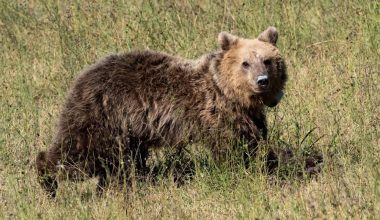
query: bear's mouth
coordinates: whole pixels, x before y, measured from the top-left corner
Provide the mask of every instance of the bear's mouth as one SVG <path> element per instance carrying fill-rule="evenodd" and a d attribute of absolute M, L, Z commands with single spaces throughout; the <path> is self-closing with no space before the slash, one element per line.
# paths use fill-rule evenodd
<path fill-rule="evenodd" d="M 284 92 L 283 91 L 279 91 L 273 98 L 269 98 L 265 97 L 263 99 L 264 106 L 265 105 L 269 107 L 275 107 L 281 100 L 284 94 Z"/>

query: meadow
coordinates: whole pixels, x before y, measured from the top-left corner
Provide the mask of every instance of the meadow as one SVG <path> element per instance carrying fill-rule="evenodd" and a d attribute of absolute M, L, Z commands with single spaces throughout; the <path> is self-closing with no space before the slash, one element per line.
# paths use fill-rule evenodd
<path fill-rule="evenodd" d="M 82 1 L 18 0 L 12 1 L 0 0 L 0 219 L 7 219 L 371 219 L 380 218 L 380 4 L 376 1 L 231 1 L 187 0 L 171 1 L 106 0 Z M 299 175 L 296 170 L 303 166 L 301 159 L 285 166 L 274 174 L 268 175 L 260 170 L 260 157 L 254 167 L 250 169 L 231 167 L 198 168 L 193 180 L 178 188 L 170 177 L 162 177 L 155 183 L 136 182 L 128 193 L 118 188 L 108 190 L 102 198 L 95 194 L 96 179 L 78 183 L 62 182 L 55 199 L 48 198 L 37 182 L 33 162 L 38 152 L 48 148 L 52 140 L 59 113 L 72 81 L 82 69 L 104 56 L 111 53 L 128 51 L 136 48 L 157 50 L 189 58 L 196 58 L 203 54 L 217 49 L 216 37 L 220 31 L 228 31 L 243 37 L 254 38 L 269 26 L 275 26 L 279 32 L 278 46 L 286 59 L 289 77 L 284 98 L 278 106 L 268 110 L 269 144 L 281 148 L 292 148 L 296 156 L 316 152 L 323 153 L 324 160 L 321 172 L 316 176 Z"/>

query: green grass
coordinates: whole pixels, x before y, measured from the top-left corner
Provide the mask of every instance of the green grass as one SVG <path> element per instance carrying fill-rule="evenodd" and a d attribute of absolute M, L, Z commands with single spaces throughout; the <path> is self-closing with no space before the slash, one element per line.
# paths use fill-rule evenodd
<path fill-rule="evenodd" d="M 132 1 L 73 1 L 10 1 L 2 0 L 0 4 L 0 116 L 0 218 L 12 218 L 28 219 L 32 218 L 103 219 L 123 218 L 152 219 L 160 218 L 169 219 L 306 219 L 316 218 L 357 219 L 375 219 L 380 215 L 380 36 L 380 4 L 376 1 L 283 1 L 279 3 L 272 1 L 227 1 L 219 3 L 215 1 Z M 192 58 L 216 49 L 216 36 L 221 31 L 230 31 L 241 36 L 254 38 L 269 25 L 276 26 L 280 33 L 278 45 L 287 61 L 289 77 L 285 98 L 279 106 L 268 110 L 271 145 L 282 148 L 290 147 L 299 155 L 303 152 L 314 151 L 323 152 L 325 161 L 322 171 L 316 178 L 298 178 L 291 173 L 284 177 L 279 173 L 272 176 L 265 175 L 258 170 L 232 169 L 201 169 L 191 183 L 179 188 L 168 178 L 163 178 L 156 184 L 138 183 L 127 193 L 117 189 L 110 189 L 102 199 L 94 194 L 96 181 L 92 180 L 81 183 L 62 183 L 55 200 L 49 199 L 38 185 L 32 163 L 38 151 L 48 148 L 53 136 L 60 109 L 72 81 L 81 69 L 109 53 L 127 51 L 134 48 L 148 48 Z"/>

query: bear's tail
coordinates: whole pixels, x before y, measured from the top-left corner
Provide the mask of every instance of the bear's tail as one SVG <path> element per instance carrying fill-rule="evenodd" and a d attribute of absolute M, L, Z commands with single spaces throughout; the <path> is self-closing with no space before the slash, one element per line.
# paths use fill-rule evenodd
<path fill-rule="evenodd" d="M 39 175 L 45 172 L 46 166 L 46 161 L 47 155 L 46 151 L 42 151 L 40 152 L 39 152 L 36 159 L 35 164 L 38 174 Z"/>
<path fill-rule="evenodd" d="M 56 178 L 56 170 L 54 167 L 54 163 L 49 159 L 49 155 L 46 151 L 42 151 L 38 153 L 35 163 L 35 165 L 37 172 L 38 176 L 38 180 L 42 187 L 53 197 L 55 197 L 57 188 L 58 188 L 58 184 Z"/>

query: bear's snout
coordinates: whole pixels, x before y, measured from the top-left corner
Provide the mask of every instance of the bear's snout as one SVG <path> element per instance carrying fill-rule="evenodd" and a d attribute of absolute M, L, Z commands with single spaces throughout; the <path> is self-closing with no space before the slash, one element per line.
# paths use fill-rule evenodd
<path fill-rule="evenodd" d="M 256 81 L 259 86 L 260 87 L 262 88 L 266 88 L 269 84 L 269 79 L 267 75 L 260 75 L 257 77 L 257 81 Z"/>

